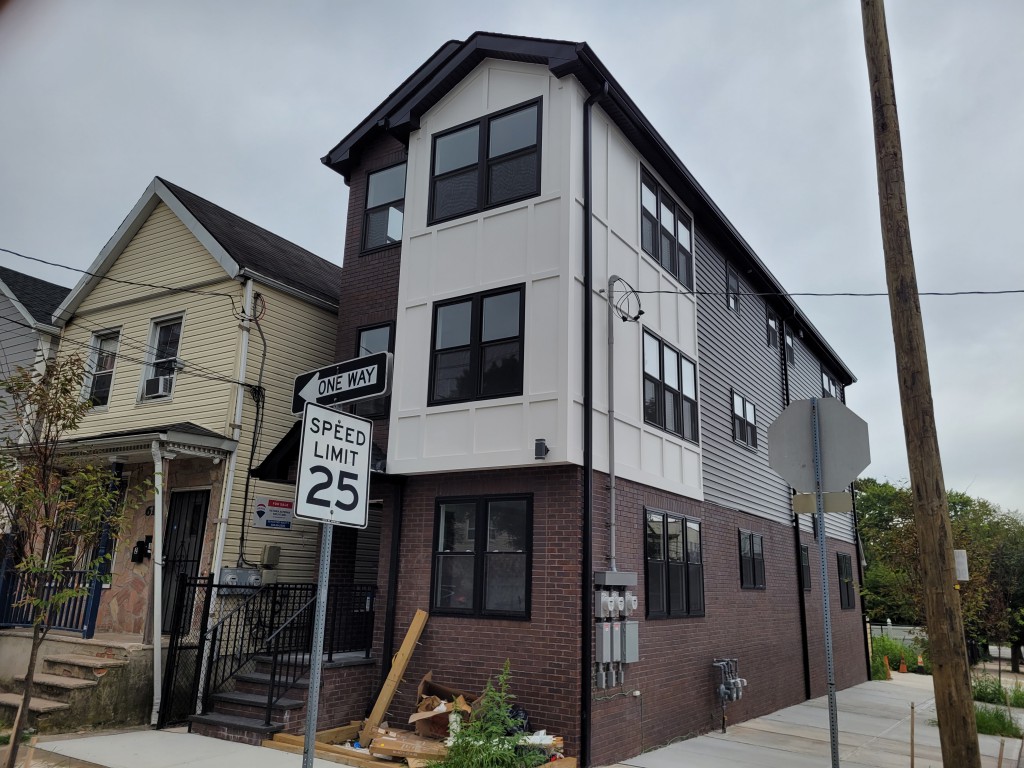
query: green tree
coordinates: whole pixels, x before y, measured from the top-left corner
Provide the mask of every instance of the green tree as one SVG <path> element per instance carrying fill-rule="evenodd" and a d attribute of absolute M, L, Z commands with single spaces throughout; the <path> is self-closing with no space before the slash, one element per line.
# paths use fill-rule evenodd
<path fill-rule="evenodd" d="M 4 768 L 13 768 L 27 719 L 39 649 L 50 628 L 52 619 L 69 600 L 85 596 L 91 582 L 102 578 L 110 555 L 97 552 L 100 541 L 124 532 L 125 520 L 122 490 L 112 469 L 104 463 L 72 462 L 61 456 L 60 441 L 77 428 L 91 404 L 83 395 L 85 364 L 81 357 L 73 356 L 54 359 L 42 374 L 22 368 L 0 383 L 6 393 L 0 405 L 1 420 L 17 430 L 0 455 L 0 530 L 5 531 L 23 596 L 15 605 L 27 608 L 31 619 L 32 639 L 22 701 L 11 736 Z M 84 578 L 70 579 L 70 571 L 82 572 Z"/>

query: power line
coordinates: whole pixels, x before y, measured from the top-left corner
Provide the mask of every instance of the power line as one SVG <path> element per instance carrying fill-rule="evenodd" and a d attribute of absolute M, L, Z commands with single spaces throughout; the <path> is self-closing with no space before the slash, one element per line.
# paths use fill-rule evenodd
<path fill-rule="evenodd" d="M 727 295 L 761 297 L 889 297 L 889 292 L 778 292 L 710 291 L 668 290 L 637 290 L 633 291 L 638 294 L 662 294 L 708 296 L 723 296 Z M 918 296 L 935 296 L 942 297 L 979 295 L 984 296 L 997 295 L 1024 294 L 1024 289 L 1001 289 L 997 290 L 941 291 L 919 291 Z"/>

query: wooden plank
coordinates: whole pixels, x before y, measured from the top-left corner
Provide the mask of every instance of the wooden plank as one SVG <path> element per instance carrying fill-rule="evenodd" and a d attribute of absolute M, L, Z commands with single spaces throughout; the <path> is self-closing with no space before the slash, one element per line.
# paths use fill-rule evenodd
<path fill-rule="evenodd" d="M 353 750 L 346 752 L 337 752 L 329 751 L 318 745 L 315 754 L 316 758 L 325 760 L 355 768 L 397 768 L 395 761 L 381 760 L 371 757 Z M 303 754 L 304 750 L 303 746 L 272 740 L 264 740 L 261 745 L 277 750 L 294 754 Z"/>
<path fill-rule="evenodd" d="M 357 739 L 362 725 L 362 721 L 353 721 L 348 725 L 317 732 L 316 738 L 317 742 L 321 742 L 329 744 L 337 744 Z"/>
<path fill-rule="evenodd" d="M 393 661 L 391 669 L 378 697 L 371 713 L 360 732 L 360 742 L 369 743 L 369 737 L 383 720 L 387 710 L 391 703 L 408 665 L 410 659 L 428 618 L 428 614 L 424 611 L 418 609 L 415 614 L 401 646 Z"/>
<path fill-rule="evenodd" d="M 550 766 L 557 768 L 577 768 L 577 759 L 570 757 L 568 758 L 563 758 L 546 763 L 544 767 Z"/>
<path fill-rule="evenodd" d="M 410 757 L 426 759 L 442 759 L 446 757 L 448 750 L 442 742 L 421 737 L 411 732 L 403 731 L 393 731 L 374 738 L 368 746 L 371 754 L 393 757 Z"/>

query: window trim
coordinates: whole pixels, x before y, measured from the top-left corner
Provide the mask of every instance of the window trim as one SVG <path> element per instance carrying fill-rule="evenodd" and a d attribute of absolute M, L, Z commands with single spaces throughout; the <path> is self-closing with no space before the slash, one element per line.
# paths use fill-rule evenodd
<path fill-rule="evenodd" d="M 704 534 L 701 519 L 687 516 L 652 507 L 643 507 L 643 520 L 645 599 L 645 618 L 658 620 L 663 619 L 706 617 L 706 605 L 704 585 L 705 561 L 703 547 Z M 652 611 L 650 596 L 651 577 L 649 568 L 651 559 L 647 547 L 647 518 L 652 515 L 660 515 L 662 519 L 662 546 L 667 555 L 666 533 L 668 520 L 681 521 L 683 529 L 683 587 L 685 608 L 681 611 L 672 611 L 671 606 L 670 588 L 671 580 L 668 570 L 669 560 L 659 561 L 665 563 L 662 586 L 665 609 Z M 689 559 L 689 550 L 686 541 L 689 524 L 696 524 L 700 542 L 700 561 L 692 564 Z M 696 611 L 691 610 L 690 593 L 691 566 L 699 569 L 700 579 L 701 607 Z"/>
<path fill-rule="evenodd" d="M 150 320 L 150 334 L 138 392 L 137 403 L 161 402 L 172 400 L 176 387 L 178 373 L 181 367 L 181 349 L 185 326 L 186 313 L 184 311 L 155 317 Z M 155 378 L 155 364 L 166 359 L 156 357 L 160 327 L 178 322 L 180 326 L 178 344 L 174 360 L 172 377 L 173 381 L 170 395 L 163 397 L 145 397 L 145 384 L 148 379 Z"/>
<path fill-rule="evenodd" d="M 526 200 L 541 194 L 542 182 L 543 97 L 534 98 L 446 129 L 432 135 L 429 166 L 427 210 L 427 226 L 431 226 Z M 476 204 L 473 208 L 448 216 L 440 217 L 434 216 L 435 183 L 437 179 L 464 172 L 474 166 L 470 165 L 447 171 L 439 175 L 434 172 L 438 140 L 470 128 L 478 125 L 477 184 Z M 537 180 L 534 189 L 528 193 L 496 203 L 488 202 L 487 184 L 489 168 L 494 160 L 512 158 L 520 155 L 524 156 L 532 151 L 536 153 Z M 487 154 L 491 122 L 536 105 L 537 116 L 536 143 L 530 148 L 521 148 L 490 159 Z"/>
<path fill-rule="evenodd" d="M 694 444 L 700 444 L 700 422 L 698 406 L 699 400 L 699 379 L 697 363 L 646 327 L 642 330 L 641 358 L 641 371 L 643 384 L 641 388 L 641 409 L 645 423 Z M 665 393 L 668 389 L 679 396 L 680 402 L 679 410 L 681 431 L 677 432 L 667 426 L 664 411 Z M 646 371 L 646 345 L 642 341 L 646 335 L 658 342 L 659 348 L 658 360 L 659 368 L 659 378 L 655 379 Z M 677 373 L 679 381 L 678 389 L 670 387 L 665 380 L 665 370 L 664 359 L 666 347 L 674 352 L 679 358 L 679 367 Z M 648 380 L 653 382 L 657 391 L 658 411 L 658 421 L 651 421 L 647 417 L 644 391 Z M 687 362 L 693 368 L 694 397 L 689 397 L 684 393 L 683 380 L 683 366 Z M 693 422 L 691 426 L 693 437 L 686 437 L 687 428 L 685 417 L 687 404 L 692 405 Z"/>
<path fill-rule="evenodd" d="M 370 213 L 384 208 L 391 207 L 394 202 L 401 201 L 401 209 L 403 217 L 403 233 L 404 235 L 405 201 L 405 189 L 402 197 L 370 208 L 368 205 L 369 201 L 370 179 L 373 175 L 391 170 L 401 165 L 406 165 L 406 188 L 408 184 L 408 160 L 404 159 L 396 163 L 369 171 L 365 174 L 365 186 L 363 198 L 363 210 L 360 254 L 367 254 L 391 248 L 400 247 L 402 243 L 401 239 L 395 242 L 390 242 L 374 246 L 367 246 L 366 242 L 368 231 L 367 221 Z"/>
<path fill-rule="evenodd" d="M 356 415 L 374 420 L 390 417 L 391 394 L 376 397 L 369 398 L 351 404 L 350 411 Z M 357 327 L 355 333 L 355 349 L 354 354 L 355 358 L 363 357 L 363 350 L 360 339 L 363 332 L 387 327 L 389 332 L 387 352 L 394 353 L 395 335 L 395 322 L 390 320 L 385 322 Z M 360 410 L 360 406 L 379 402 L 382 408 L 378 411 L 372 411 L 364 412 Z"/>
<path fill-rule="evenodd" d="M 779 347 L 780 337 L 780 322 L 779 315 L 766 305 L 766 338 L 767 346 L 776 349 Z"/>
<path fill-rule="evenodd" d="M 765 564 L 763 535 L 739 528 L 739 542 L 740 580 L 741 589 L 754 590 L 766 590 L 766 569 Z M 751 555 L 747 556 L 743 555 L 743 543 L 745 538 L 749 539 Z M 744 566 L 744 560 L 749 561 L 749 572 L 750 578 L 748 581 Z M 760 556 L 756 550 L 755 543 L 760 545 Z M 758 563 L 760 563 L 760 574 L 758 570 Z"/>
<path fill-rule="evenodd" d="M 525 319 L 526 287 L 524 282 L 515 285 L 502 287 L 434 302 L 432 310 L 429 374 L 427 398 L 428 407 L 512 397 L 521 397 L 524 391 L 525 371 Z M 521 375 L 518 392 L 480 395 L 480 361 L 483 344 L 481 339 L 482 327 L 482 311 L 484 298 L 519 292 L 519 333 L 517 337 L 508 337 L 499 341 L 506 342 L 516 339 L 519 344 Z M 470 354 L 470 371 L 474 384 L 473 394 L 463 398 L 436 399 L 435 390 L 436 364 L 439 350 L 436 350 L 438 310 L 444 307 L 467 302 L 472 302 L 470 324 L 470 341 L 468 347 Z"/>
<path fill-rule="evenodd" d="M 109 374 L 110 382 L 107 393 L 107 401 L 101 404 L 93 402 L 91 408 L 95 410 L 104 410 L 108 408 L 113 388 L 116 366 L 120 351 L 121 327 L 95 331 L 92 337 L 90 353 L 86 375 L 83 381 L 83 399 L 91 401 L 93 397 L 93 390 L 96 374 Z M 113 361 L 109 371 L 97 371 L 96 367 L 99 362 L 102 341 L 107 339 L 115 339 L 115 348 L 113 354 Z"/>
<path fill-rule="evenodd" d="M 853 575 L 852 564 L 852 559 L 850 553 L 836 552 L 841 610 L 849 610 L 856 607 L 856 598 L 855 600 L 856 587 Z"/>
<path fill-rule="evenodd" d="M 479 619 L 494 619 L 527 621 L 531 619 L 532 571 L 534 544 L 534 493 L 500 493 L 492 494 L 436 497 L 435 502 L 431 562 L 430 592 L 428 602 L 430 615 L 467 617 Z M 489 611 L 484 607 L 487 523 L 488 503 L 496 501 L 526 501 L 526 537 L 524 587 L 524 613 Z M 435 603 L 438 557 L 439 553 L 441 512 L 443 504 L 459 504 L 474 503 L 476 508 L 473 560 L 473 582 L 474 588 L 472 608 L 465 610 L 437 607 Z"/>
<path fill-rule="evenodd" d="M 757 451 L 758 447 L 757 427 L 758 421 L 756 413 L 757 406 L 751 401 L 735 389 L 730 389 L 730 410 L 732 429 L 732 438 L 734 442 L 750 450 Z M 737 397 L 741 400 L 743 413 L 741 417 L 736 413 L 735 406 Z M 741 440 L 737 435 L 738 431 L 737 426 L 742 421 L 744 434 Z M 747 407 L 754 408 L 753 421 L 747 419 Z"/>
<path fill-rule="evenodd" d="M 639 199 L 639 242 L 641 252 L 647 254 L 655 264 L 670 275 L 688 291 L 692 293 L 695 288 L 694 246 L 695 236 L 694 217 L 691 211 L 676 200 L 666 188 L 657 182 L 653 174 L 642 167 L 640 176 Z M 670 235 L 675 251 L 666 264 L 661 253 L 661 246 L 664 227 L 660 219 L 662 205 L 668 205 L 672 208 L 674 230 Z M 650 214 L 643 205 L 643 189 L 646 184 L 654 192 L 657 215 Z M 653 220 L 654 233 L 650 251 L 643 245 L 643 224 L 646 217 Z M 689 245 L 682 245 L 679 241 L 679 216 L 681 212 L 689 221 Z M 686 259 L 681 259 L 680 249 L 685 252 Z"/>

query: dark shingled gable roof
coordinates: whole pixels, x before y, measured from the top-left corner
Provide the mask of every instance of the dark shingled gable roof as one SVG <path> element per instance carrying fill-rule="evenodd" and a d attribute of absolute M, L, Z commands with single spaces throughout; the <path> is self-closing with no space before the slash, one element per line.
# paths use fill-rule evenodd
<path fill-rule="evenodd" d="M 244 269 L 274 280 L 329 302 L 337 304 L 341 278 L 341 268 L 295 244 L 232 213 L 164 179 L 159 179 L 237 263 Z"/>
<path fill-rule="evenodd" d="M 47 324 L 52 324 L 52 314 L 72 289 L 58 285 L 0 266 L 0 278 L 30 314 L 35 321 Z"/>

